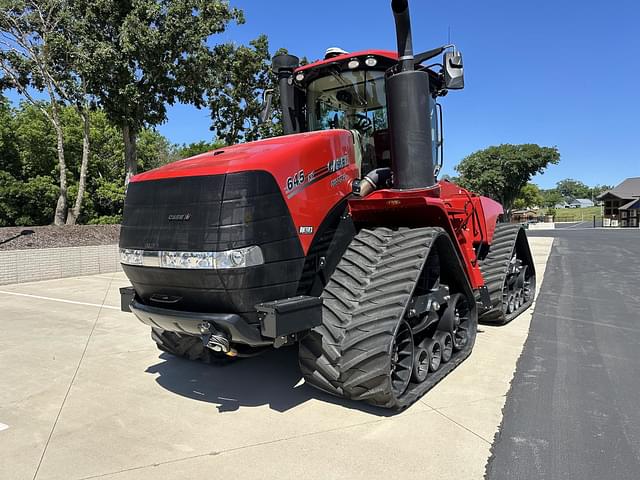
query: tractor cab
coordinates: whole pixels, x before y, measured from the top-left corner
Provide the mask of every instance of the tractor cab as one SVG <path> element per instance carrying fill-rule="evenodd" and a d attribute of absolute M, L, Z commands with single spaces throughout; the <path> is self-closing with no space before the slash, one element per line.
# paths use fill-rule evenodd
<path fill-rule="evenodd" d="M 391 167 L 391 135 L 389 124 L 387 94 L 387 80 L 399 67 L 397 52 L 378 50 L 370 50 L 354 53 L 344 53 L 303 66 L 298 66 L 298 58 L 290 55 L 274 56 L 273 63 L 280 80 L 280 92 L 283 111 L 283 123 L 285 134 L 334 129 L 343 129 L 351 131 L 354 137 L 360 170 L 363 174 L 378 168 Z M 440 110 L 435 98 L 447 94 L 444 74 L 418 64 L 417 68 L 429 73 L 429 104 L 427 113 L 431 127 L 431 154 L 437 169 L 442 162 L 442 130 Z M 430 52 L 433 57 L 443 50 L 437 49 Z M 421 61 L 418 55 L 416 61 Z"/>
<path fill-rule="evenodd" d="M 358 146 L 357 150 L 362 171 L 367 172 L 376 168 L 391 166 L 385 83 L 385 70 L 393 65 L 395 61 L 385 56 L 377 56 L 364 52 L 363 54 L 343 55 L 318 64 L 300 68 L 294 76 L 295 85 L 304 92 L 305 101 L 304 108 L 306 131 L 312 131 L 334 129 L 343 129 L 351 131 Z"/>

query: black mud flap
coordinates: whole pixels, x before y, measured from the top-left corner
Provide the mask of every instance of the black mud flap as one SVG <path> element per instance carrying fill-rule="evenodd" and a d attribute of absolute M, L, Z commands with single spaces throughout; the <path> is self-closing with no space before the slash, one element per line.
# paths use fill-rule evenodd
<path fill-rule="evenodd" d="M 131 313 L 132 311 L 130 306 L 134 299 L 135 295 L 135 291 L 133 287 L 129 286 L 130 287 L 122 287 L 119 289 L 121 298 L 121 311 Z"/>
<path fill-rule="evenodd" d="M 322 306 L 323 302 L 321 298 L 309 296 L 299 296 L 291 298 L 261 303 L 256 305 L 261 326 L 261 332 L 264 337 L 277 339 L 301 332 L 306 331 L 318 326 L 322 324 Z"/>

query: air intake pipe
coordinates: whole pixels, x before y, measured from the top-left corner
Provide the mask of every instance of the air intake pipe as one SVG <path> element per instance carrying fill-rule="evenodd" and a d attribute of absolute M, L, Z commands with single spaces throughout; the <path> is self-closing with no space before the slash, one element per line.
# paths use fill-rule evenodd
<path fill-rule="evenodd" d="M 283 130 L 285 135 L 300 132 L 295 105 L 295 92 L 293 82 L 293 72 L 299 65 L 299 58 L 295 56 L 286 54 L 273 56 L 272 63 L 272 67 L 278 76 L 280 100 L 282 114 Z"/>
<path fill-rule="evenodd" d="M 432 143 L 432 130 L 431 109 L 433 100 L 430 94 L 428 74 L 424 71 L 415 71 L 408 0 L 392 0 L 391 5 L 395 19 L 399 61 L 399 68 L 388 77 L 386 84 L 387 92 L 388 116 L 391 138 L 392 167 L 394 175 L 394 189 L 406 189 L 427 188 L 435 185 L 434 158 Z"/>

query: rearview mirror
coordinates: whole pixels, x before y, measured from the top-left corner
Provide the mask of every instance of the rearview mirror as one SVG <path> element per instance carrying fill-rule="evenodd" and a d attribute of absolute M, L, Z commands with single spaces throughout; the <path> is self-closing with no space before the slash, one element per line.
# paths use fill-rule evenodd
<path fill-rule="evenodd" d="M 271 105 L 273 97 L 273 89 L 266 89 L 263 94 L 263 109 L 260 114 L 260 124 L 265 123 L 269 119 L 271 111 Z"/>
<path fill-rule="evenodd" d="M 463 62 L 461 52 L 457 51 L 447 51 L 444 55 L 443 61 L 445 82 L 445 87 L 452 90 L 464 88 L 464 75 Z"/>

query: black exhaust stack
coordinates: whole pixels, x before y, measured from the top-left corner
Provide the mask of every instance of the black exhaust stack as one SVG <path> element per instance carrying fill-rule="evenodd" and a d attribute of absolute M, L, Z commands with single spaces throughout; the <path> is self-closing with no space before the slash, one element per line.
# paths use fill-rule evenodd
<path fill-rule="evenodd" d="M 388 113 L 391 136 L 392 167 L 394 174 L 394 189 L 410 189 L 430 187 L 435 184 L 434 163 L 432 145 L 431 118 L 430 113 L 431 109 L 429 79 L 427 72 L 415 70 L 408 0 L 393 0 L 391 4 L 395 19 L 399 61 L 399 70 L 387 78 L 387 91 Z"/>
<path fill-rule="evenodd" d="M 295 102 L 295 91 L 293 83 L 293 72 L 299 65 L 299 58 L 295 56 L 286 54 L 273 56 L 272 63 L 272 67 L 278 76 L 279 86 L 280 101 L 282 112 L 283 131 L 285 135 L 300 132 L 300 126 L 296 115 Z"/>

